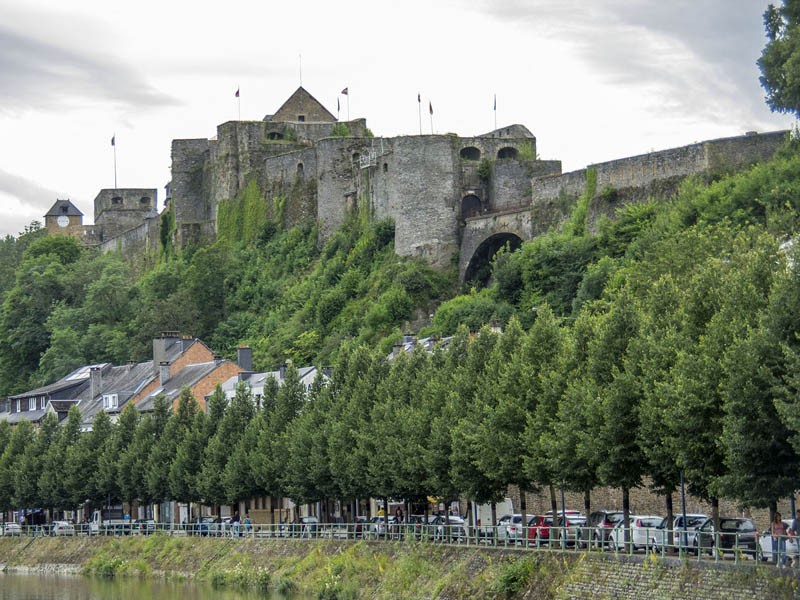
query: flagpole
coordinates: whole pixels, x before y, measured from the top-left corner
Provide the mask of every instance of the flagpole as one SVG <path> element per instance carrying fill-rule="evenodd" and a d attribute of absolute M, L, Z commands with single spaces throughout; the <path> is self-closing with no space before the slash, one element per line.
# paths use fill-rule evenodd
<path fill-rule="evenodd" d="M 241 103 L 240 90 L 240 86 L 237 86 L 237 94 L 238 114 L 238 121 L 241 121 Z"/>
<path fill-rule="evenodd" d="M 422 134 L 421 111 L 421 95 L 422 94 L 418 93 L 418 106 L 419 126 L 419 132 L 421 136 Z"/>
<path fill-rule="evenodd" d="M 114 189 L 116 190 L 118 189 L 117 184 L 117 169 L 116 152 L 115 137 L 115 133 L 112 137 L 113 158 L 114 160 Z"/>
<path fill-rule="evenodd" d="M 496 101 L 496 93 L 494 96 L 494 103 L 493 107 L 494 115 L 494 128 L 496 131 L 497 127 L 497 120 Z"/>
<path fill-rule="evenodd" d="M 430 118 L 431 132 L 432 136 L 434 134 L 433 117 L 433 113 L 432 102 L 429 101 L 429 110 Z"/>

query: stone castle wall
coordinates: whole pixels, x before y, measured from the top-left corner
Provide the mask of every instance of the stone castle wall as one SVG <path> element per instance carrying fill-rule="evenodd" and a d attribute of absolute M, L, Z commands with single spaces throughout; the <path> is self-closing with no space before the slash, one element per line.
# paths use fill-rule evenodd
<path fill-rule="evenodd" d="M 157 255 L 160 242 L 160 219 L 157 215 L 144 220 L 140 225 L 99 243 L 99 247 L 102 252 L 119 252 L 122 256 L 145 258 Z"/>

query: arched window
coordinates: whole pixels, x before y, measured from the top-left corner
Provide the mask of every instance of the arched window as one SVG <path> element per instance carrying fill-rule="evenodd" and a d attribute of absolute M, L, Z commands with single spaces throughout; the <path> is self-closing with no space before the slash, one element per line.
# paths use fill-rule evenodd
<path fill-rule="evenodd" d="M 299 163 L 297 164 L 296 173 L 298 178 L 303 178 L 304 176 L 304 168 L 303 163 Z"/>
<path fill-rule="evenodd" d="M 151 202 L 150 198 L 148 197 L 141 197 L 140 200 L 140 204 L 144 206 L 150 206 Z"/>
<path fill-rule="evenodd" d="M 498 159 L 514 159 L 518 158 L 518 154 L 519 154 L 517 149 L 512 147 L 504 147 L 499 150 L 497 156 Z"/>
<path fill-rule="evenodd" d="M 123 198 L 119 196 L 113 196 L 111 200 L 112 205 L 121 205 L 123 202 Z"/>
<path fill-rule="evenodd" d="M 461 218 L 464 219 L 480 215 L 481 211 L 481 203 L 479 198 L 475 194 L 471 194 L 464 197 L 461 202 Z"/>
<path fill-rule="evenodd" d="M 280 140 L 284 139 L 284 137 L 281 133 L 277 132 L 269 132 L 267 136 L 269 140 L 275 141 L 276 140 Z"/>
<path fill-rule="evenodd" d="M 461 149 L 460 153 L 460 157 L 465 160 L 479 161 L 481 157 L 481 153 L 479 149 L 475 147 L 466 147 Z"/>

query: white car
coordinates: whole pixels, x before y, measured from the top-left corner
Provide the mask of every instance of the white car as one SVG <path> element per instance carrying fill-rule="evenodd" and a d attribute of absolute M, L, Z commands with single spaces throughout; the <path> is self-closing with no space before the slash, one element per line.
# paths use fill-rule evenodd
<path fill-rule="evenodd" d="M 5 536 L 22 536 L 22 529 L 19 523 L 13 522 L 8 522 L 3 525 L 0 525 L 0 533 Z"/>
<path fill-rule="evenodd" d="M 67 521 L 53 521 L 51 531 L 52 535 L 57 536 L 75 536 L 75 529 L 73 524 Z"/>
<path fill-rule="evenodd" d="M 761 560 L 766 561 L 773 561 L 772 539 L 770 529 L 765 529 L 760 535 L 758 539 Z M 789 559 L 795 560 L 798 556 L 798 537 L 787 537 L 786 546 L 786 554 Z M 788 532 L 792 520 L 784 519 L 783 522 Z"/>
<path fill-rule="evenodd" d="M 663 517 L 650 515 L 634 515 L 629 517 L 630 542 L 632 542 L 633 550 L 644 549 L 652 546 L 652 539 L 657 528 L 663 522 Z M 625 545 L 625 531 L 622 520 L 615 525 L 609 536 L 609 545 L 613 548 L 620 549 L 624 549 Z"/>
<path fill-rule="evenodd" d="M 673 525 L 671 534 L 672 540 L 665 540 L 668 534 L 667 530 L 667 518 L 665 517 L 655 530 L 651 538 L 651 544 L 656 552 L 661 552 L 662 548 L 667 549 L 673 548 L 677 549 L 681 548 L 685 550 L 693 548 L 696 531 L 696 527 L 703 523 L 709 516 L 699 513 L 691 513 L 686 515 L 686 527 L 684 532 L 684 520 L 682 514 L 674 514 Z"/>

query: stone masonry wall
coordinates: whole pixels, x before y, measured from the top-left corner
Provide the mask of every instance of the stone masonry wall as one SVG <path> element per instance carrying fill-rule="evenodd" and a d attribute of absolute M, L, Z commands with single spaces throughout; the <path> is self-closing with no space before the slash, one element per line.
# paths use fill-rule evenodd
<path fill-rule="evenodd" d="M 370 191 L 376 217 L 392 216 L 395 222 L 395 252 L 400 255 L 420 257 L 435 267 L 445 268 L 458 250 L 457 221 L 460 209 L 461 175 L 458 137 L 432 135 L 400 137 L 389 140 L 391 151 L 387 151 L 373 170 Z"/>

